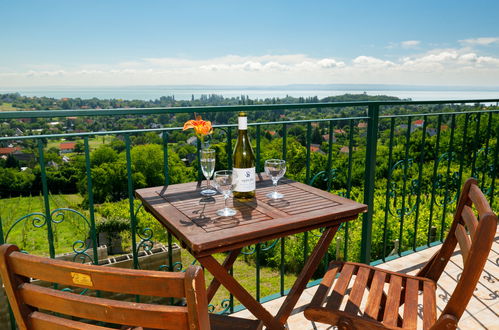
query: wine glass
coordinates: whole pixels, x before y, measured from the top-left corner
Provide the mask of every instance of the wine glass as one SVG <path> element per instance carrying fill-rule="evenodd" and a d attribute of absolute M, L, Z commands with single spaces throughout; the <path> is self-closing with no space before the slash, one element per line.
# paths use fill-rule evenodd
<path fill-rule="evenodd" d="M 236 210 L 229 208 L 227 204 L 228 199 L 231 194 L 235 180 L 235 176 L 232 170 L 221 170 L 215 172 L 214 177 L 214 184 L 217 190 L 224 196 L 225 204 L 225 208 L 217 211 L 216 214 L 220 216 L 232 216 L 236 214 Z"/>
<path fill-rule="evenodd" d="M 279 159 L 270 159 L 265 161 L 265 165 L 264 166 L 266 174 L 270 177 L 273 183 L 274 188 L 273 192 L 267 194 L 266 196 L 271 199 L 280 199 L 284 197 L 284 195 L 277 192 L 277 184 L 280 178 L 283 177 L 286 171 L 286 161 Z"/>
<path fill-rule="evenodd" d="M 212 196 L 216 194 L 215 190 L 211 188 L 210 184 L 210 180 L 214 172 L 215 166 L 215 149 L 202 149 L 200 152 L 200 163 L 202 172 L 204 176 L 207 180 L 207 187 L 201 191 L 201 195 L 206 196 Z"/>

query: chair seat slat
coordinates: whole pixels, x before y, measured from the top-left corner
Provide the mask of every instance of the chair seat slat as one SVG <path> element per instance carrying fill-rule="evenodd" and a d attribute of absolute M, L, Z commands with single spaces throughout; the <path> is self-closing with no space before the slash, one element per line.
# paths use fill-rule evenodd
<path fill-rule="evenodd" d="M 188 324 L 187 319 L 187 307 L 171 306 L 153 305 L 112 300 L 92 297 L 60 291 L 31 284 L 25 283 L 20 286 L 19 291 L 20 296 L 26 304 L 41 309 L 78 317 L 119 324 L 134 326 L 153 327 L 157 328 L 159 324 L 164 324 L 164 329 L 172 329 L 187 328 Z"/>
<path fill-rule="evenodd" d="M 355 269 L 354 265 L 349 264 L 345 264 L 343 267 L 339 277 L 336 281 L 334 288 L 328 300 L 326 307 L 328 308 L 337 309 L 341 304 L 343 298 L 348 287 L 350 280 Z"/>
<path fill-rule="evenodd" d="M 399 317 L 398 311 L 400 304 L 400 299 L 402 284 L 402 277 L 394 275 L 391 275 L 390 281 L 386 304 L 383 319 L 383 323 L 388 326 L 397 326 L 398 315 Z"/>
<path fill-rule="evenodd" d="M 322 305 L 325 301 L 330 291 L 335 280 L 337 274 L 340 269 L 342 264 L 338 263 L 339 264 L 333 264 L 332 266 L 324 276 L 313 298 L 310 303 L 310 306 L 314 306 L 318 307 Z"/>
<path fill-rule="evenodd" d="M 405 291 L 404 307 L 403 322 L 403 328 L 408 329 L 415 329 L 417 326 L 417 319 L 418 303 L 419 281 L 415 279 L 408 278 L 406 282 Z"/>
<path fill-rule="evenodd" d="M 357 275 L 355 280 L 347 303 L 345 308 L 345 312 L 346 312 L 358 315 L 360 311 L 360 306 L 368 281 L 370 273 L 370 269 L 362 267 L 360 267 L 357 273 Z"/>
<path fill-rule="evenodd" d="M 384 287 L 385 282 L 386 274 L 385 272 L 378 271 L 376 270 L 373 277 L 370 288 L 367 302 L 365 312 L 364 310 L 364 315 L 375 320 L 377 319 Z"/>
<path fill-rule="evenodd" d="M 430 329 L 434 324 L 436 320 L 436 290 L 435 285 L 428 281 L 424 281 L 423 286 L 423 330 Z"/>

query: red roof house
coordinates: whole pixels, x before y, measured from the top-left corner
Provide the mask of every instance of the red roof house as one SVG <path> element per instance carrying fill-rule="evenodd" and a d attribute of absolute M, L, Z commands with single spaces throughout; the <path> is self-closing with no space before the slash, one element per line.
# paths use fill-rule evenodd
<path fill-rule="evenodd" d="M 63 153 L 69 153 L 74 151 L 76 144 L 76 142 L 62 142 L 64 143 L 60 143 L 60 147 L 59 148 L 62 154 Z"/>
<path fill-rule="evenodd" d="M 15 151 L 19 151 L 22 149 L 19 147 L 6 147 L 4 148 L 0 148 L 0 155 L 8 155 L 14 153 Z"/>
<path fill-rule="evenodd" d="M 424 120 L 417 120 L 413 122 L 413 125 L 416 127 L 422 127 L 424 124 Z"/>
<path fill-rule="evenodd" d="M 311 144 L 310 149 L 312 152 L 316 152 L 320 150 L 320 147 L 318 146 L 312 145 Z"/>

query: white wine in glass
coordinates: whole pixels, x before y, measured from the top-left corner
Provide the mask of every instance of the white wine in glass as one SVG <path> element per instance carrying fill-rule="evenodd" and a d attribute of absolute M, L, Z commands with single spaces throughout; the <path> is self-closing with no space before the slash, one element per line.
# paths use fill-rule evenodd
<path fill-rule="evenodd" d="M 266 174 L 270 177 L 273 183 L 274 188 L 273 192 L 267 194 L 266 196 L 271 199 L 280 199 L 285 196 L 277 191 L 277 184 L 279 179 L 283 177 L 286 171 L 286 161 L 279 159 L 270 159 L 265 161 L 264 169 Z"/>
<path fill-rule="evenodd" d="M 214 172 L 215 168 L 215 149 L 202 149 L 200 152 L 200 163 L 202 172 L 205 177 L 207 181 L 207 187 L 201 191 L 201 195 L 206 196 L 212 196 L 216 194 L 215 190 L 211 188 L 210 184 L 210 180 Z"/>

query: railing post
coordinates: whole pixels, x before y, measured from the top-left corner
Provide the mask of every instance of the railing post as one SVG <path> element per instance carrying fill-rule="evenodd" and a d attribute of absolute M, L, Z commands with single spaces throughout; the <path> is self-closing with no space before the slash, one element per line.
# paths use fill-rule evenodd
<path fill-rule="evenodd" d="M 134 195 L 133 183 L 131 157 L 131 146 L 130 137 L 128 133 L 125 136 L 126 167 L 127 173 L 127 183 L 128 191 L 129 209 L 131 222 L 130 226 L 131 226 L 132 255 L 133 257 L 133 269 L 139 269 L 138 256 L 138 251 L 136 243 L 136 238 L 137 224 L 135 216 Z"/>
<path fill-rule="evenodd" d="M 164 179 L 165 177 L 164 185 L 167 186 L 169 185 L 169 173 L 168 154 L 168 142 L 169 138 L 168 135 L 168 131 L 164 131 L 162 132 L 163 144 L 163 151 Z"/>
<path fill-rule="evenodd" d="M 307 122 L 306 141 L 306 179 L 305 183 L 311 185 L 310 179 L 311 175 L 311 166 L 310 161 L 311 163 L 311 139 L 312 129 L 311 122 Z"/>
<path fill-rule="evenodd" d="M 374 193 L 375 188 L 374 184 L 375 180 L 376 155 L 377 145 L 378 125 L 379 117 L 379 104 L 370 104 L 368 107 L 368 123 L 366 141 L 365 181 L 364 182 L 364 204 L 368 205 L 368 211 L 363 215 L 362 232 L 360 261 L 363 263 L 369 263 L 370 261 L 371 244 L 372 228 Z"/>
<path fill-rule="evenodd" d="M 261 169 L 261 125 L 257 125 L 259 126 L 256 126 L 256 172 L 258 173 L 262 172 Z"/>
<path fill-rule="evenodd" d="M 45 219 L 47 226 L 47 237 L 49 246 L 49 250 L 50 258 L 55 258 L 55 252 L 53 231 L 52 224 L 52 214 L 50 209 L 49 196 L 49 192 L 45 165 L 44 152 L 44 147 L 42 139 L 38 139 L 39 164 L 40 164 L 41 179 L 43 195 L 44 203 L 45 215 Z"/>
<path fill-rule="evenodd" d="M 98 250 L 97 235 L 95 223 L 95 217 L 93 193 L 93 184 L 91 174 L 90 150 L 89 147 L 89 140 L 88 136 L 84 136 L 84 141 L 85 165 L 87 180 L 87 193 L 89 206 L 90 224 L 91 240 L 93 247 L 93 263 L 98 265 L 99 261 L 98 254 Z"/>

